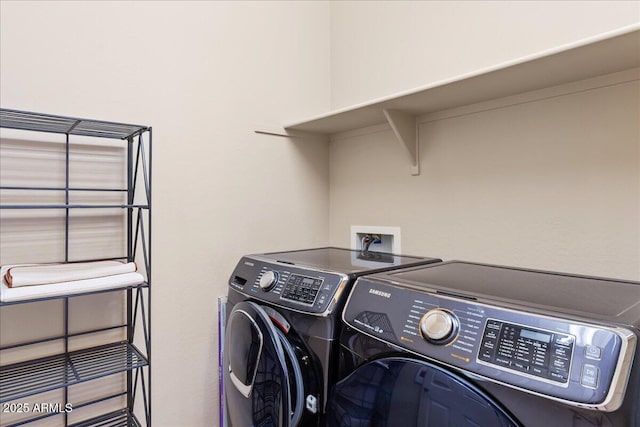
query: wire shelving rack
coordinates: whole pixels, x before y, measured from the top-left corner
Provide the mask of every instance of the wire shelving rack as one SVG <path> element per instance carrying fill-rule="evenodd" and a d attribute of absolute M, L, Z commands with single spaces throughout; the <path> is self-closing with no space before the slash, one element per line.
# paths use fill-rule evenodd
<path fill-rule="evenodd" d="M 63 342 L 65 352 L 0 366 L 0 403 L 12 402 L 52 390 L 64 389 L 63 405 L 77 409 L 119 398 L 127 403 L 123 408 L 87 419 L 72 422 L 68 413 L 49 413 L 23 418 L 6 426 L 11 427 L 28 424 L 52 416 L 62 416 L 67 427 L 120 426 L 151 427 L 151 219 L 152 127 L 37 113 L 2 108 L 0 112 L 0 128 L 65 135 L 65 186 L 0 185 L 2 191 L 36 191 L 59 192 L 64 194 L 65 203 L 40 203 L 0 204 L 0 209 L 19 211 L 49 209 L 64 211 L 64 262 L 94 261 L 94 259 L 70 259 L 69 245 L 71 224 L 70 215 L 71 210 L 104 209 L 123 210 L 125 215 L 126 253 L 113 259 L 134 262 L 143 267 L 146 280 L 140 285 L 7 302 L 0 301 L 0 308 L 49 300 L 63 300 L 64 333 L 57 336 L 0 346 L 0 353 L 20 347 L 36 346 L 53 341 Z M 70 185 L 70 154 L 71 138 L 76 136 L 123 141 L 126 146 L 126 188 L 75 187 Z M 69 325 L 69 300 L 74 297 L 108 292 L 124 292 L 126 322 L 122 324 L 70 333 Z M 126 390 L 81 402 L 70 402 L 69 387 L 118 373 L 126 374 Z M 122 330 L 126 340 L 71 351 L 69 341 L 73 338 L 111 330 Z M 70 195 L 75 192 L 106 193 L 123 193 L 127 203 L 70 203 Z"/>

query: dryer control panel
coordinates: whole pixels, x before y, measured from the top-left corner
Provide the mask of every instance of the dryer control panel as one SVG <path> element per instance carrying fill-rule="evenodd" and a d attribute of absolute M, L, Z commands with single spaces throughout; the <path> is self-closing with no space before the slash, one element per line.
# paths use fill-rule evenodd
<path fill-rule="evenodd" d="M 479 302 L 475 300 L 423 290 L 380 279 L 363 277 L 356 282 L 343 312 L 343 321 L 353 328 L 392 347 L 418 355 L 520 390 L 585 408 L 607 411 L 614 411 L 621 405 L 629 375 L 637 338 L 632 331 L 619 327 L 594 324 L 538 314 Z"/>
<path fill-rule="evenodd" d="M 236 267 L 229 281 L 230 287 L 250 297 L 271 303 L 278 306 L 310 314 L 327 315 L 331 313 L 337 302 L 337 298 L 342 294 L 348 284 L 349 277 L 344 274 L 305 268 L 284 263 L 262 260 L 255 257 L 243 257 Z"/>

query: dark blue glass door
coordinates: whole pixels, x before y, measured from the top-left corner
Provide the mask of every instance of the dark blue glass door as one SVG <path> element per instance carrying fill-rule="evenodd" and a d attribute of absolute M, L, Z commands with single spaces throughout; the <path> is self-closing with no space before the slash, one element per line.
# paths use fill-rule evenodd
<path fill-rule="evenodd" d="M 450 427 L 471 426 L 494 427 L 516 427 L 520 425 L 489 396 L 467 380 L 445 369 L 424 361 L 406 358 L 395 357 L 380 359 L 361 366 L 334 387 L 329 402 L 329 415 L 328 426 L 333 427 Z"/>
<path fill-rule="evenodd" d="M 225 339 L 224 365 L 226 410 L 228 427 L 289 427 L 291 420 L 290 415 L 291 407 L 289 376 L 285 356 L 277 331 L 264 311 L 253 302 L 241 302 L 234 307 L 228 318 Z"/>

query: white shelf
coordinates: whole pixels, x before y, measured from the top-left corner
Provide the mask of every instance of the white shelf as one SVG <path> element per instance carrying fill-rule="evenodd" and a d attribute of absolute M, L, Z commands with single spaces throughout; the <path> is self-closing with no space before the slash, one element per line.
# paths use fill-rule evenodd
<path fill-rule="evenodd" d="M 635 25 L 594 37 L 481 70 L 434 83 L 423 87 L 350 107 L 337 110 L 318 116 L 286 124 L 284 129 L 323 134 L 333 134 L 386 122 L 383 110 L 398 110 L 415 115 L 419 115 L 544 88 L 634 68 L 640 67 L 640 25 Z"/>
<path fill-rule="evenodd" d="M 409 124 L 417 116 L 462 106 L 523 93 L 640 67 L 640 24 L 634 24 L 617 30 L 480 70 L 433 83 L 416 89 L 330 112 L 322 115 L 286 124 L 284 128 L 287 133 L 298 132 L 328 135 L 385 123 L 390 124 L 398 139 L 407 149 L 412 161 L 412 173 L 417 175 L 417 141 L 413 141 L 415 131 Z"/>

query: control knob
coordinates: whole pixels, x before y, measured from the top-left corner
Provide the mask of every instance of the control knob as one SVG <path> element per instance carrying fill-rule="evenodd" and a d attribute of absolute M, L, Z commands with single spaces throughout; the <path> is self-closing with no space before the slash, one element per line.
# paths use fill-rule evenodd
<path fill-rule="evenodd" d="M 259 281 L 259 285 L 262 290 L 266 292 L 270 290 L 274 287 L 278 280 L 278 276 L 276 272 L 272 270 L 267 270 L 269 271 L 264 272 Z"/>
<path fill-rule="evenodd" d="M 456 335 L 458 331 L 458 321 L 455 315 L 448 311 L 438 308 L 427 311 L 420 321 L 420 331 L 423 338 L 435 344 L 445 344 L 451 341 Z"/>

